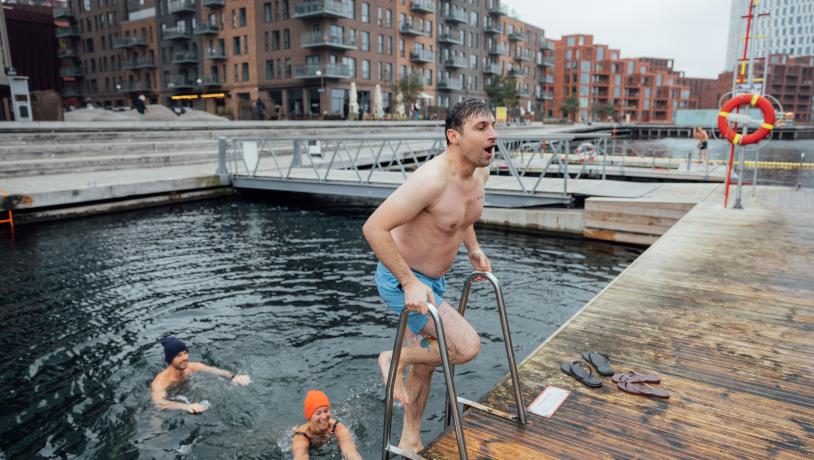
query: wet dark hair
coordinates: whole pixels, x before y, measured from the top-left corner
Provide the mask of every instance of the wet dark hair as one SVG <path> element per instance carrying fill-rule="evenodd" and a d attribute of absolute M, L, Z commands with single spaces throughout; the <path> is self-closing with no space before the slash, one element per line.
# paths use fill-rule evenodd
<path fill-rule="evenodd" d="M 448 111 L 445 122 L 445 137 L 448 146 L 450 143 L 447 132 L 450 128 L 461 133 L 463 126 L 468 119 L 480 115 L 486 115 L 491 116 L 491 111 L 485 103 L 476 99 L 469 99 L 457 103 Z"/>

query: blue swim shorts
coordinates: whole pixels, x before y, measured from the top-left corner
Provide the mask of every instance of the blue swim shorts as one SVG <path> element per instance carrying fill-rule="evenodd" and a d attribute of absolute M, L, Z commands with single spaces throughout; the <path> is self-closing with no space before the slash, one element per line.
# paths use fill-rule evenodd
<path fill-rule="evenodd" d="M 376 271 L 375 277 L 378 290 L 380 296 L 387 305 L 399 316 L 405 307 L 404 292 L 400 283 L 396 277 L 379 261 Z M 439 278 L 431 278 L 414 270 L 413 272 L 418 280 L 432 289 L 435 296 L 435 307 L 440 308 L 443 294 L 446 288 L 445 278 L 442 276 Z M 419 335 L 429 319 L 429 315 L 423 315 L 417 312 L 410 312 L 408 315 L 408 325 L 410 329 L 414 334 Z"/>

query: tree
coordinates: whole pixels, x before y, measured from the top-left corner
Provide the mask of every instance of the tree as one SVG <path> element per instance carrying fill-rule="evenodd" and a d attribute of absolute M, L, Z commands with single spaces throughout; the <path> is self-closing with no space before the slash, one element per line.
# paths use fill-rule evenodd
<path fill-rule="evenodd" d="M 511 109 L 516 108 L 519 104 L 519 96 L 516 85 L 516 78 L 512 76 L 507 76 L 501 75 L 494 78 L 491 83 L 485 87 L 485 91 L 491 103 L 494 107 L 501 106 L 505 106 Z"/>
<path fill-rule="evenodd" d="M 606 121 L 609 117 L 613 117 L 617 114 L 614 106 L 610 104 L 601 102 L 593 105 L 592 110 L 595 119 L 602 121 Z"/>
<path fill-rule="evenodd" d="M 417 74 L 412 73 L 402 78 L 392 86 L 392 90 L 397 93 L 401 92 L 403 100 L 408 106 L 408 113 L 418 98 L 418 94 L 422 91 L 424 87 L 423 83 Z"/>
<path fill-rule="evenodd" d="M 579 106 L 579 99 L 573 95 L 563 100 L 561 108 L 562 113 L 565 118 L 570 118 L 578 112 Z"/>

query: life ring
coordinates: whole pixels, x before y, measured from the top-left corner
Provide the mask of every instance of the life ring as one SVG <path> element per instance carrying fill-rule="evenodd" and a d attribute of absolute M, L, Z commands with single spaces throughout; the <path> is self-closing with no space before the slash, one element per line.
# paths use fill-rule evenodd
<path fill-rule="evenodd" d="M 734 144 L 746 145 L 756 143 L 768 136 L 774 128 L 775 118 L 775 111 L 770 101 L 764 97 L 758 94 L 742 94 L 732 98 L 726 102 L 719 112 L 718 121 L 718 128 L 722 136 Z M 731 114 L 732 110 L 742 105 L 746 105 L 757 106 L 761 111 L 763 115 L 763 122 L 758 130 L 744 136 L 735 132 L 729 125 L 728 121 L 731 120 L 738 124 L 752 120 L 748 115 L 735 114 Z"/>

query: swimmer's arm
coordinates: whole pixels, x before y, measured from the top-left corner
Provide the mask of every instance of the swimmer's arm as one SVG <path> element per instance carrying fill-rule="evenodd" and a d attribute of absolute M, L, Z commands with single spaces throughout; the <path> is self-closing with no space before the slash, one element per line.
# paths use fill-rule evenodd
<path fill-rule="evenodd" d="M 349 460 L 362 460 L 362 456 L 358 453 L 350 432 L 342 423 L 338 423 L 336 429 L 336 436 L 344 459 Z"/>
<path fill-rule="evenodd" d="M 363 227 L 364 235 L 376 256 L 398 280 L 404 286 L 418 282 L 415 276 L 399 252 L 391 233 L 393 229 L 408 222 L 433 203 L 434 199 L 443 191 L 445 179 L 432 171 L 425 170 L 415 172 L 373 212 Z"/>
<path fill-rule="evenodd" d="M 151 393 L 153 402 L 156 407 L 160 409 L 181 410 L 192 413 L 203 412 L 205 409 L 197 404 L 190 404 L 166 400 L 167 393 L 166 389 L 162 388 L 155 384 L 151 385 Z"/>
<path fill-rule="evenodd" d="M 308 460 L 309 456 L 308 452 L 309 444 L 308 440 L 303 436 L 295 435 L 292 440 L 292 454 L 294 460 Z"/>
<path fill-rule="evenodd" d="M 189 368 L 192 373 L 198 372 L 200 371 L 226 378 L 236 383 L 239 383 L 244 385 L 249 383 L 248 376 L 244 375 L 239 376 L 229 371 L 207 365 L 197 362 L 189 362 Z"/>

